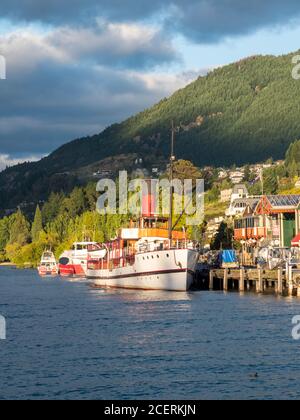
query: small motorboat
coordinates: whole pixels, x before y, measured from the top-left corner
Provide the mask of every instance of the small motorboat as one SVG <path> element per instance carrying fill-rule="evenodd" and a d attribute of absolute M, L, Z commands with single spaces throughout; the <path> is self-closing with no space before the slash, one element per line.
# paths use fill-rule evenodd
<path fill-rule="evenodd" d="M 51 250 L 47 250 L 43 253 L 40 264 L 38 267 L 38 271 L 40 276 L 55 276 L 59 274 L 59 269 L 54 255 L 52 251 Z"/>

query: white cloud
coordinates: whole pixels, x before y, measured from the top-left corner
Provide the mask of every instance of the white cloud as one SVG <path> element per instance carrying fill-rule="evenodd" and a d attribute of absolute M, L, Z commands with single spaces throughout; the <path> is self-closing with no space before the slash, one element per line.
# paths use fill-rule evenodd
<path fill-rule="evenodd" d="M 173 74 L 170 68 L 166 74 L 166 68 L 154 69 L 146 71 L 142 68 L 121 68 L 112 64 L 114 57 L 126 56 L 128 60 L 143 60 L 142 50 L 158 53 L 160 40 L 154 41 L 159 35 L 156 28 L 148 25 L 144 26 L 133 24 L 111 24 L 99 22 L 97 34 L 94 29 L 48 28 L 45 33 L 38 28 L 31 26 L 11 32 L 5 35 L 0 35 L 0 49 L 7 56 L 8 70 L 8 79 L 1 85 L 0 120 L 0 142 L 2 154 L 42 154 L 50 152 L 62 144 L 72 139 L 98 133 L 112 123 L 119 122 L 148 107 L 182 87 L 196 77 L 195 73 Z M 96 49 L 100 63 L 91 61 Z M 106 63 L 100 61 L 102 48 L 105 57 Z M 144 55 L 149 58 L 148 52 Z"/>
<path fill-rule="evenodd" d="M 42 158 L 40 157 L 42 156 L 31 156 L 20 158 L 13 158 L 6 154 L 0 154 L 0 172 L 9 167 L 16 165 L 20 163 L 27 162 L 32 162 L 37 161 Z"/>
<path fill-rule="evenodd" d="M 1 167 L 15 163 L 9 156 L 21 155 L 40 155 L 51 152 L 62 144 L 73 139 L 101 132 L 107 126 L 123 120 L 169 96 L 178 89 L 183 87 L 203 73 L 198 71 L 176 73 L 172 66 L 150 66 L 149 63 L 163 63 L 174 56 L 173 47 L 167 38 L 161 37 L 161 33 L 155 25 L 130 23 L 111 23 L 101 20 L 91 28 L 75 27 L 48 27 L 44 29 L 35 25 L 29 25 L 18 29 L 13 28 L 4 35 L 0 33 L 0 50 L 6 56 L 8 65 L 8 78 L 1 87 L 0 118 L 0 147 L 2 155 Z"/>
<path fill-rule="evenodd" d="M 33 26 L 28 26 L 0 35 L 0 51 L 6 57 L 11 73 L 21 69 L 27 71 L 41 64 L 47 59 L 60 64 L 65 63 L 81 65 L 83 60 L 90 60 L 90 65 L 97 64 L 121 68 L 139 68 L 159 65 L 177 60 L 177 55 L 170 39 L 166 36 L 155 26 L 131 23 L 111 23 L 104 21 L 99 21 L 97 25 L 90 28 L 79 27 L 73 28 L 68 26 L 56 27 L 43 31 Z"/>

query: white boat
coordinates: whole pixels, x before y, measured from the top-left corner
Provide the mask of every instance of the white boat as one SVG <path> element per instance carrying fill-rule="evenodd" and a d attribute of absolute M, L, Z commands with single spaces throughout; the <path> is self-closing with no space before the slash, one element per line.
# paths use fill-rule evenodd
<path fill-rule="evenodd" d="M 43 253 L 40 264 L 38 267 L 38 271 L 41 276 L 54 276 L 58 275 L 59 271 L 57 263 L 54 255 L 52 251 L 51 250 L 47 250 Z"/>
<path fill-rule="evenodd" d="M 93 280 L 94 285 L 98 287 L 106 287 L 151 290 L 186 291 L 190 289 L 193 283 L 195 271 L 199 256 L 198 250 L 194 248 L 192 244 L 185 240 L 177 240 L 169 242 L 166 238 L 168 231 L 161 229 L 145 229 L 148 231 L 143 233 L 143 229 L 121 229 L 121 238 L 109 244 L 106 244 L 107 250 L 106 255 L 102 258 L 90 258 L 88 264 L 87 277 Z M 143 236 L 146 232 L 147 236 Z"/>
<path fill-rule="evenodd" d="M 64 253 L 60 256 L 59 261 L 59 269 L 61 276 L 67 276 L 65 277 L 74 276 L 81 276 L 85 277 L 87 272 L 88 255 L 95 255 L 102 256 L 101 249 L 96 242 L 77 242 L 73 244 L 73 245 L 71 250 L 64 251 Z"/>

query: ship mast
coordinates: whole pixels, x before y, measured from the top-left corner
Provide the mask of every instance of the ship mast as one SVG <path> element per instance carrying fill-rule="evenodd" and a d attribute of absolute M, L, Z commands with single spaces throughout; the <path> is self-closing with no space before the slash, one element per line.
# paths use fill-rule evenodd
<path fill-rule="evenodd" d="M 170 184 L 170 211 L 168 227 L 169 231 L 169 238 L 170 242 L 172 241 L 173 223 L 173 185 L 174 167 L 174 163 L 176 159 L 174 153 L 175 133 L 174 121 L 172 121 L 172 127 L 171 146 L 170 167 L 170 174 L 169 178 Z"/>

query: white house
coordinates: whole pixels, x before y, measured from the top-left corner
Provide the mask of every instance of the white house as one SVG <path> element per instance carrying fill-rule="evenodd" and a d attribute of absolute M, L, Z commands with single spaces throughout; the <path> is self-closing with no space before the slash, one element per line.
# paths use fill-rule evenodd
<path fill-rule="evenodd" d="M 226 212 L 226 216 L 230 217 L 234 217 L 240 214 L 244 213 L 244 212 L 247 207 L 249 203 L 248 199 L 249 195 L 246 185 L 242 184 L 236 184 L 233 189 L 231 196 L 230 205 L 227 211 Z"/>
<path fill-rule="evenodd" d="M 233 184 L 238 184 L 243 181 L 244 177 L 244 171 L 242 170 L 237 170 L 230 173 L 230 178 Z"/>
<path fill-rule="evenodd" d="M 221 192 L 221 201 L 222 203 L 229 202 L 231 201 L 231 197 L 233 192 L 233 189 L 227 189 L 222 191 Z"/>
<path fill-rule="evenodd" d="M 245 198 L 249 197 L 249 193 L 247 188 L 245 184 L 236 184 L 232 190 L 231 201 L 233 201 L 237 199 Z"/>

